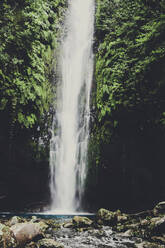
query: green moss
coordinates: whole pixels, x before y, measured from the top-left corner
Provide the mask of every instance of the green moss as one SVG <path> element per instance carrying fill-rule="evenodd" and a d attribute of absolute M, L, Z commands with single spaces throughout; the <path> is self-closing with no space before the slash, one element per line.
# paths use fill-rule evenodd
<path fill-rule="evenodd" d="M 4 149 L 7 153 L 11 153 L 11 146 L 13 156 L 16 157 L 16 150 L 24 150 L 25 153 L 33 154 L 32 159 L 36 160 L 39 153 L 39 160 L 43 160 L 43 151 L 41 151 L 44 145 L 45 153 L 44 155 L 48 161 L 48 147 L 50 135 L 49 130 L 52 120 L 52 107 L 54 103 L 55 83 L 55 77 L 56 59 L 54 55 L 58 47 L 59 28 L 62 20 L 66 5 L 66 0 L 44 1 L 40 0 L 32 1 L 18 1 L 2 0 L 0 8 L 0 38 L 0 101 L 0 139 L 7 144 Z M 42 139 L 42 148 L 39 144 L 39 138 Z M 28 160 L 25 156 L 23 160 Z"/>

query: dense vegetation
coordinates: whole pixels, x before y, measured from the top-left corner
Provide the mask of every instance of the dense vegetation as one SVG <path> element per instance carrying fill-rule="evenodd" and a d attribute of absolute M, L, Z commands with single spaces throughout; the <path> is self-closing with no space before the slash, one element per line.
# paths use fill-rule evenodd
<path fill-rule="evenodd" d="M 0 120 L 0 143 L 1 165 L 1 170 L 5 172 L 0 174 L 3 182 L 5 174 L 12 170 L 6 167 L 11 166 L 14 171 L 18 167 L 22 168 L 29 167 L 34 167 L 39 163 L 48 166 L 49 136 L 49 129 L 51 122 L 51 109 L 54 87 L 54 69 L 56 60 L 53 51 L 56 51 L 59 28 L 64 11 L 65 1 L 53 0 L 48 0 L 44 1 L 40 0 L 32 1 L 21 0 L 17 1 L 11 0 L 2 0 L 0 6 Z"/>
<path fill-rule="evenodd" d="M 95 124 L 93 128 L 93 136 L 90 147 L 93 154 L 90 158 L 95 164 L 95 173 L 91 173 L 93 178 L 94 184 L 97 182 L 100 195 L 104 192 L 102 200 L 105 205 L 111 204 L 111 206 L 122 205 L 129 201 L 128 205 L 136 207 L 141 206 L 158 199 L 163 199 L 163 195 L 164 181 L 162 176 L 164 172 L 164 153 L 163 148 L 165 144 L 165 97 L 165 17 L 165 0 L 125 0 L 119 1 L 111 0 L 97 1 L 96 25 L 96 40 L 95 44 L 96 56 L 96 70 L 95 74 L 96 88 L 96 99 L 95 103 L 97 115 Z"/>

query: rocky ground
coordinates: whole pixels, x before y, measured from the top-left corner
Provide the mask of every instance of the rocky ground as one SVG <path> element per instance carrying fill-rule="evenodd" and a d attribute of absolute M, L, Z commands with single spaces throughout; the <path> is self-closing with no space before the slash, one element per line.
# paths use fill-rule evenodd
<path fill-rule="evenodd" d="M 165 202 L 161 202 L 152 210 L 142 212 L 135 214 L 125 214 L 118 210 L 114 212 L 105 209 L 101 209 L 98 211 L 94 220 L 86 217 L 74 216 L 73 219 L 63 219 L 59 220 L 55 219 L 41 219 L 34 216 L 30 218 L 24 218 L 17 216 L 15 216 L 9 219 L 4 218 L 0 220 L 0 247 L 5 248 L 94 248 L 96 247 L 101 248 L 112 247 L 121 248 L 125 248 L 129 247 L 134 248 L 165 248 Z"/>

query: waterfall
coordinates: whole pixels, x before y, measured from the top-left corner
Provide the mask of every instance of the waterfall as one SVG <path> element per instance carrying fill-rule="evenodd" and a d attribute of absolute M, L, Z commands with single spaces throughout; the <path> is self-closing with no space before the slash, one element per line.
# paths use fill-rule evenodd
<path fill-rule="evenodd" d="M 57 100 L 52 130 L 52 136 L 50 146 L 50 173 L 51 177 L 50 184 L 50 189 L 52 201 L 51 206 L 52 210 L 64 212 L 70 212 L 78 210 L 81 206 L 87 171 L 87 153 L 89 134 L 90 110 L 90 95 L 93 73 L 93 51 L 92 47 L 93 43 L 94 25 L 94 17 L 95 5 L 94 0 L 70 0 L 64 26 L 65 31 L 61 42 L 59 64 L 59 79 L 57 93 Z"/>

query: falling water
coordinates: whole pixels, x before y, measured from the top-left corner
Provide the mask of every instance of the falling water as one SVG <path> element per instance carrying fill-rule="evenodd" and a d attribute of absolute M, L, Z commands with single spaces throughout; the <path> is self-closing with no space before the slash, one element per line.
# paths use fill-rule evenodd
<path fill-rule="evenodd" d="M 85 181 L 87 170 L 86 166 L 87 162 L 87 152 L 89 133 L 90 109 L 90 94 L 93 72 L 93 55 L 92 48 L 94 29 L 94 15 L 95 5 L 94 0 L 70 0 L 64 27 L 66 31 L 61 43 L 60 68 L 60 78 L 59 87 L 57 91 L 57 104 L 52 131 L 52 136 L 50 148 L 50 162 L 51 178 L 50 187 L 52 200 L 51 209 L 56 211 L 65 212 L 70 212 L 78 210 L 80 208 L 84 191 Z"/>

